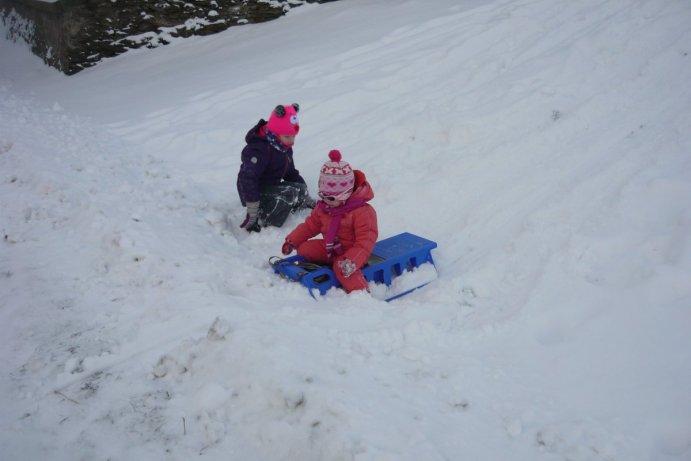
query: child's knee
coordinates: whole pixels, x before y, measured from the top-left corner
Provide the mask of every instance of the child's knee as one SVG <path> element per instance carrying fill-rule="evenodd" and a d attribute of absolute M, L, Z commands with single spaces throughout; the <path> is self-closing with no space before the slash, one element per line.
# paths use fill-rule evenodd
<path fill-rule="evenodd" d="M 346 292 L 351 293 L 349 292 L 360 290 L 368 290 L 368 283 L 360 269 L 357 269 L 347 276 L 344 273 L 342 268 L 338 264 L 334 264 L 333 270 L 337 278 Z"/>
<path fill-rule="evenodd" d="M 297 249 L 297 254 L 303 257 L 309 261 L 317 263 L 324 263 L 328 262 L 328 257 L 325 246 L 323 240 L 309 240 L 301 244 Z"/>

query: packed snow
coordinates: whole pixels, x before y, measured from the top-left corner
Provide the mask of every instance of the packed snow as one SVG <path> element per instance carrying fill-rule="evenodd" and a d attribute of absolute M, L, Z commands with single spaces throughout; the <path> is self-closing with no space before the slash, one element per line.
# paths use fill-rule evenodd
<path fill-rule="evenodd" d="M 217 35 L 179 40 L 154 50 L 134 50 L 69 78 L 46 66 L 23 45 L 0 39 L 0 329 L 3 369 L 0 382 L 0 459 L 9 460 L 441 461 L 448 460 L 689 461 L 691 456 L 691 6 L 687 0 L 342 1 L 296 8 L 280 20 L 230 29 Z M 382 238 L 408 231 L 434 241 L 437 278 L 423 288 L 387 304 L 373 294 L 332 291 L 314 301 L 304 287 L 277 277 L 267 262 L 306 213 L 293 215 L 285 226 L 250 235 L 238 227 L 245 214 L 234 187 L 245 133 L 277 104 L 301 103 L 301 131 L 295 147 L 296 164 L 315 194 L 319 169 L 332 148 L 370 178 Z"/>

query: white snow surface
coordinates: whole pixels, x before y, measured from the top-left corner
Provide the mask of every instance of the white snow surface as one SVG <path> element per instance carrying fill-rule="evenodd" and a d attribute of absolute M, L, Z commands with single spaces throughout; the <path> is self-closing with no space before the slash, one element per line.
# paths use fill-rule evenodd
<path fill-rule="evenodd" d="M 320 5 L 306 5 L 273 22 L 233 28 L 213 36 L 188 38 L 154 50 L 134 50 L 69 78 L 46 66 L 23 45 L 0 40 L 0 330 L 3 371 L 0 382 L 0 459 L 5 460 L 244 460 L 261 461 L 622 460 L 691 461 L 691 4 L 686 0 L 433 0 L 346 0 Z M 245 214 L 234 187 L 245 133 L 277 104 L 302 104 L 295 158 L 314 195 L 319 169 L 333 147 L 372 181 L 382 238 L 409 231 L 439 243 L 433 253 L 439 278 L 423 288 L 388 304 L 366 293 L 331 292 L 315 302 L 301 286 L 276 277 L 266 260 L 279 253 L 284 236 L 307 215 L 292 215 L 286 226 L 248 235 L 237 227 Z"/>

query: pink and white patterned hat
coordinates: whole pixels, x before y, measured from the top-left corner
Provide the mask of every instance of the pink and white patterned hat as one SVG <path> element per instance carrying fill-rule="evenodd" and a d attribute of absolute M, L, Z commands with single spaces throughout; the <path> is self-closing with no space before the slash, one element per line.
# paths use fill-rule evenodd
<path fill-rule="evenodd" d="M 318 186 L 319 190 L 321 196 L 325 196 L 336 197 L 340 200 L 345 200 L 350 197 L 353 191 L 355 180 L 353 171 L 349 163 L 340 160 L 343 158 L 338 150 L 331 150 L 329 153 L 329 160 L 321 168 Z"/>

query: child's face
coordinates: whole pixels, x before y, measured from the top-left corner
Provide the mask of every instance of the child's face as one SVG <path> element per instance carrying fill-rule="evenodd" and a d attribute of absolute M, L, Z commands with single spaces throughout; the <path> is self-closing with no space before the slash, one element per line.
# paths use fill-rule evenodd
<path fill-rule="evenodd" d="M 335 196 L 330 196 L 325 194 L 321 192 L 318 193 L 319 196 L 326 205 L 330 207 L 337 207 L 344 203 L 345 201 L 346 200 L 341 200 Z"/>
<path fill-rule="evenodd" d="M 280 135 L 278 136 L 281 142 L 285 145 L 291 147 L 294 145 L 296 135 Z"/>
<path fill-rule="evenodd" d="M 343 204 L 344 202 L 343 200 L 333 199 L 328 199 L 330 200 L 325 199 L 323 200 L 326 205 L 330 207 L 337 207 Z"/>
<path fill-rule="evenodd" d="M 327 206 L 332 207 L 336 207 L 340 206 L 345 203 L 351 195 L 353 191 L 345 191 L 336 196 L 328 195 L 320 191 L 318 195 Z"/>

